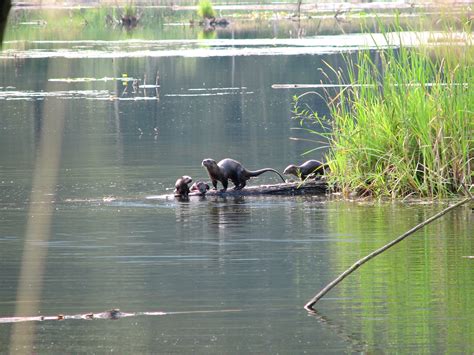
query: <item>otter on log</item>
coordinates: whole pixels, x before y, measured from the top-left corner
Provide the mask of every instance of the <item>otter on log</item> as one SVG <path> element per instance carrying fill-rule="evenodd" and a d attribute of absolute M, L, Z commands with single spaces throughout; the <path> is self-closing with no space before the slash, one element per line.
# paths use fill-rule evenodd
<path fill-rule="evenodd" d="M 285 181 L 282 175 L 277 171 L 271 168 L 266 168 L 254 171 L 246 170 L 241 163 L 235 160 L 227 158 L 220 161 L 218 163 L 212 159 L 204 159 L 201 164 L 206 168 L 211 179 L 213 187 L 217 190 L 217 182 L 220 181 L 223 186 L 222 192 L 226 192 L 229 178 L 235 185 L 234 190 L 240 190 L 246 186 L 246 181 L 252 177 L 256 177 L 265 172 L 271 171 L 279 175 L 283 182 Z"/>
<path fill-rule="evenodd" d="M 309 160 L 300 165 L 290 165 L 284 170 L 283 174 L 287 175 L 291 174 L 295 176 L 300 178 L 301 180 L 305 180 L 308 176 L 312 174 L 319 175 L 324 175 L 326 170 L 330 169 L 329 168 L 328 164 L 323 164 L 322 162 L 315 160 Z"/>
<path fill-rule="evenodd" d="M 191 186 L 190 191 L 193 192 L 198 192 L 202 195 L 206 195 L 205 194 L 210 188 L 210 186 L 206 183 L 201 181 L 197 181 Z"/>
<path fill-rule="evenodd" d="M 187 197 L 190 191 L 188 184 L 192 183 L 192 178 L 189 176 L 183 176 L 178 179 L 177 180 L 175 184 L 174 196 L 179 197 Z"/>

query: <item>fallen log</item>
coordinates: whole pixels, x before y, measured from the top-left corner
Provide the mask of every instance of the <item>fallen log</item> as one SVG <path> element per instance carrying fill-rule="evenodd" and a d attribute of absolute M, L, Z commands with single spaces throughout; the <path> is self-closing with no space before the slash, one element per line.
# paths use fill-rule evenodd
<path fill-rule="evenodd" d="M 310 180 L 312 181 L 298 182 L 291 182 L 275 184 L 252 186 L 247 186 L 240 190 L 234 190 L 231 188 L 224 192 L 217 190 L 209 190 L 204 196 L 208 197 L 212 196 L 225 197 L 251 196 L 268 195 L 325 195 L 328 191 L 328 186 L 326 180 Z M 163 195 L 146 196 L 147 200 L 175 198 L 174 195 L 167 194 Z M 200 193 L 191 192 L 188 198 L 203 197 Z"/>
<path fill-rule="evenodd" d="M 327 193 L 327 183 L 321 180 L 304 182 L 305 183 L 297 182 L 282 183 L 267 185 L 249 186 L 239 190 L 228 189 L 225 193 L 218 190 L 211 190 L 207 192 L 206 196 L 243 196 L 266 195 L 319 195 Z"/>

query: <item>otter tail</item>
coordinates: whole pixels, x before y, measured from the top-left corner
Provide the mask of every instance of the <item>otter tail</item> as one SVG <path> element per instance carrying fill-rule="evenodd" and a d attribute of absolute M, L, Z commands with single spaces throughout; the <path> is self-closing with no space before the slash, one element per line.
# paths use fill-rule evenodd
<path fill-rule="evenodd" d="M 271 168 L 263 168 L 265 169 L 261 169 L 254 171 L 247 171 L 247 175 L 250 177 L 256 177 L 266 172 L 273 172 L 279 175 L 283 182 L 285 182 L 285 180 L 281 174 L 276 170 Z"/>

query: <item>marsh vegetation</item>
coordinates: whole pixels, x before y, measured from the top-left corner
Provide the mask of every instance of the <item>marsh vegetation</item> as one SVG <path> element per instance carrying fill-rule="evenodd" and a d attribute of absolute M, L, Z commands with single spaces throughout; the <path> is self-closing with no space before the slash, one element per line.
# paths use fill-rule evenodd
<path fill-rule="evenodd" d="M 318 111 L 299 103 L 296 97 L 294 117 L 317 124 L 322 130 L 308 130 L 327 141 L 329 150 L 325 156 L 331 168 L 329 179 L 335 189 L 340 190 L 346 195 L 356 192 L 359 196 L 420 197 L 445 197 L 455 194 L 464 194 L 466 187 L 472 186 L 474 179 L 474 73 L 474 49 L 472 42 L 470 22 L 466 21 L 466 27 L 460 32 L 447 31 L 442 34 L 433 34 L 427 43 L 418 47 L 403 46 L 396 48 L 381 48 L 374 51 L 362 50 L 355 56 L 343 56 L 348 71 L 343 72 L 340 68 L 327 63 L 322 70 L 336 78 L 339 90 L 325 90 L 323 95 L 331 113 L 322 116 Z M 399 27 L 385 29 L 386 36 L 404 31 Z"/>

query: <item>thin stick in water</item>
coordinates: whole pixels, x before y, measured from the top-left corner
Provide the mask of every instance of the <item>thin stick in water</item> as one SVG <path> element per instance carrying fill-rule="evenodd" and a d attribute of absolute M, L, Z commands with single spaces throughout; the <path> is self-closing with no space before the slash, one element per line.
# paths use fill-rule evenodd
<path fill-rule="evenodd" d="M 448 207 L 437 214 L 424 221 L 403 234 L 389 243 L 378 249 L 361 259 L 356 262 L 349 268 L 341 274 L 318 293 L 309 301 L 308 301 L 304 307 L 308 312 L 313 312 L 315 311 L 313 307 L 316 302 L 320 299 L 328 292 L 338 284 L 345 278 L 358 268 L 365 263 L 401 241 L 418 230 L 439 218 L 448 212 L 470 201 L 474 200 L 471 194 L 471 196 L 453 205 Z"/>

